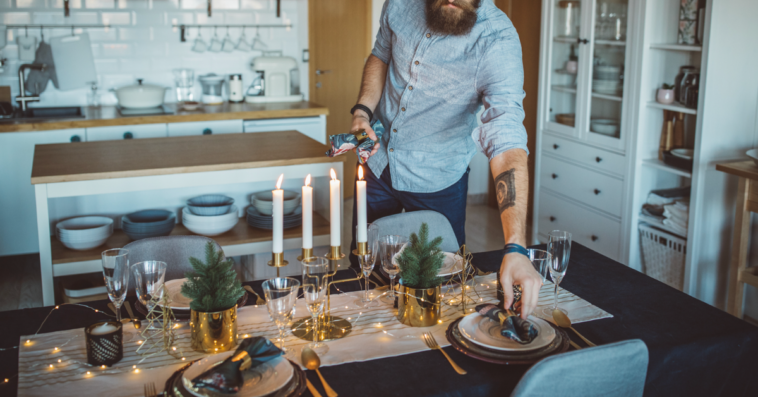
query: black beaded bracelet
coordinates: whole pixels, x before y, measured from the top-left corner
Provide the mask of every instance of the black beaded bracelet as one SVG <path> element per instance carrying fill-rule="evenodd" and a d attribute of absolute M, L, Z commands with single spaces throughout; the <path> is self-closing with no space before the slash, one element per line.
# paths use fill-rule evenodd
<path fill-rule="evenodd" d="M 373 120 L 373 112 L 366 106 L 361 104 L 357 104 L 351 109 L 350 113 L 353 114 L 357 110 L 361 110 L 367 113 L 369 120 L 369 121 Z"/>
<path fill-rule="evenodd" d="M 528 257 L 528 252 L 526 248 L 518 244 L 512 243 L 504 245 L 504 255 L 506 255 L 510 253 L 519 253 L 524 255 Z"/>

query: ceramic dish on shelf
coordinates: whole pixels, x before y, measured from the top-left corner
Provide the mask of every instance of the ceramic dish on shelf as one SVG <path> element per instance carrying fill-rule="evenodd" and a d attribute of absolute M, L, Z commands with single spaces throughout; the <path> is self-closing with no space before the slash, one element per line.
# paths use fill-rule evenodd
<path fill-rule="evenodd" d="M 610 119 L 594 119 L 590 121 L 590 130 L 593 132 L 613 137 L 618 136 L 620 129 L 620 124 L 618 120 Z"/>
<path fill-rule="evenodd" d="M 212 194 L 207 195 L 203 195 L 187 200 L 187 207 L 192 214 L 200 216 L 216 216 L 226 214 L 234 202 L 234 199 L 224 195 Z"/>
<path fill-rule="evenodd" d="M 216 216 L 200 216 L 192 214 L 186 207 L 182 212 L 182 223 L 186 228 L 196 234 L 207 236 L 214 236 L 222 234 L 234 228 L 237 224 L 239 219 L 237 207 L 232 205 L 228 212 L 224 214 Z"/>
<path fill-rule="evenodd" d="M 758 149 L 751 149 L 746 152 L 747 156 L 748 156 L 753 160 L 757 167 L 758 165 Z"/>
<path fill-rule="evenodd" d="M 692 149 L 680 148 L 676 148 L 678 149 L 673 149 L 670 151 L 672 155 L 688 160 L 693 160 L 694 152 Z"/>
<path fill-rule="evenodd" d="M 271 191 L 261 191 L 252 195 L 251 200 L 251 204 L 261 213 L 265 215 L 271 215 L 273 210 L 273 199 Z M 300 205 L 301 194 L 297 192 L 285 190 L 283 194 L 283 212 L 285 215 L 290 214 Z"/>
<path fill-rule="evenodd" d="M 125 215 L 121 219 L 122 230 L 133 240 L 138 240 L 151 237 L 168 236 L 173 230 L 176 223 L 176 216 L 172 211 L 162 210 L 144 210 Z"/>
<path fill-rule="evenodd" d="M 56 236 L 61 243 L 67 248 L 75 250 L 89 250 L 104 244 L 113 233 L 113 219 L 108 217 L 96 216 L 87 216 L 68 219 L 56 224 Z"/>

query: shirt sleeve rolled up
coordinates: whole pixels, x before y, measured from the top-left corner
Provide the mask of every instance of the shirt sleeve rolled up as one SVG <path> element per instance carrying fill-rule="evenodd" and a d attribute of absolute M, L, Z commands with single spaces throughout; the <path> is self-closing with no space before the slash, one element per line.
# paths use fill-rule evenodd
<path fill-rule="evenodd" d="M 386 64 L 389 64 L 391 57 L 391 37 L 392 33 L 389 26 L 387 9 L 390 2 L 390 0 L 384 2 L 380 18 L 380 27 L 375 42 L 372 54 Z"/>
<path fill-rule="evenodd" d="M 473 130 L 472 137 L 481 152 L 485 154 L 490 161 L 499 154 L 512 149 L 523 149 L 528 155 L 527 142 L 527 134 L 523 124 L 524 118 L 523 101 L 525 94 L 523 89 L 524 77 L 521 46 L 517 32 L 511 25 L 509 28 L 496 32 L 496 36 L 487 47 L 479 64 L 476 81 L 477 89 L 481 95 L 484 111 L 481 116 L 482 125 Z"/>

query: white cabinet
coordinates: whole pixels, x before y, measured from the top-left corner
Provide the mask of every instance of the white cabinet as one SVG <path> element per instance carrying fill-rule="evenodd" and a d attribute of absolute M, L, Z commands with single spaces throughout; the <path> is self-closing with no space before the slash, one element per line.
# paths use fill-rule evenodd
<path fill-rule="evenodd" d="M 326 144 L 326 116 L 322 116 L 294 118 L 276 119 L 244 120 L 244 132 L 248 133 L 295 130 L 323 144 Z"/>
<path fill-rule="evenodd" d="M 68 129 L 36 132 L 0 133 L 0 255 L 13 255 L 38 252 L 38 246 L 35 197 L 35 191 L 31 183 L 32 165 L 35 145 L 79 141 L 85 141 L 85 129 Z"/>
<path fill-rule="evenodd" d="M 143 124 L 145 125 L 114 126 L 86 128 L 87 141 L 102 141 L 111 140 L 134 139 L 167 137 L 167 128 L 166 124 Z"/>
<path fill-rule="evenodd" d="M 194 122 L 172 123 L 168 124 L 168 137 L 178 136 L 205 135 L 232 133 L 243 133 L 243 120 L 220 120 L 218 121 L 206 121 Z"/>

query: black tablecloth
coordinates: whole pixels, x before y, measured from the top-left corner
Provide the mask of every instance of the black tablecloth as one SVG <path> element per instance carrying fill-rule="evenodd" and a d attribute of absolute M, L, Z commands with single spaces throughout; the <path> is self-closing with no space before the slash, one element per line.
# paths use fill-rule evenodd
<path fill-rule="evenodd" d="M 757 396 L 758 388 L 758 329 L 749 324 L 575 243 L 567 274 L 561 286 L 612 314 L 613 318 L 578 324 L 574 327 L 598 345 L 634 338 L 642 339 L 647 345 L 650 357 L 645 390 L 645 396 L 707 395 L 712 396 Z M 504 396 L 511 392 L 528 367 L 494 365 L 472 359 L 448 347 L 446 351 L 469 374 L 462 376 L 456 374 L 440 352 L 430 351 L 395 357 L 323 368 L 322 373 L 341 396 Z M 49 311 L 50 307 L 4 312 L 0 313 L 0 348 L 16 346 L 21 335 L 33 334 Z M 104 317 L 87 309 L 66 305 L 52 314 L 42 333 L 81 327 Z M 0 350 L 0 379 L 11 378 L 9 383 L 0 383 L 0 395 L 16 395 L 16 375 L 18 366 L 18 350 Z M 475 254 L 473 264 L 484 270 L 497 270 L 502 256 L 500 251 Z M 307 371 L 309 379 L 325 395 L 317 376 L 313 371 Z M 107 311 L 105 300 L 89 305 Z M 340 279 L 353 276 L 352 269 L 339 273 Z M 344 291 L 359 287 L 343 284 L 339 288 Z M 261 294 L 260 282 L 249 283 Z M 583 343 L 569 332 L 577 343 Z M 249 299 L 247 304 L 254 304 L 254 299 Z"/>

